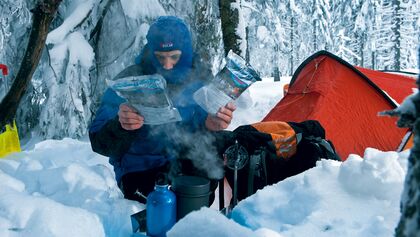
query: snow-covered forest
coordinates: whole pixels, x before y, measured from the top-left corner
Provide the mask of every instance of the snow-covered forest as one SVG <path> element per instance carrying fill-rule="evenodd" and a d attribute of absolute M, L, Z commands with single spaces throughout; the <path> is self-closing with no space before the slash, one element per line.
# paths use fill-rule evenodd
<path fill-rule="evenodd" d="M 134 63 L 134 59 L 145 43 L 145 35 L 151 21 L 160 15 L 173 15 L 180 16 L 190 25 L 196 51 L 206 62 L 213 66 L 213 73 L 218 72 L 224 56 L 224 50 L 219 5 L 219 0 L 64 0 L 60 5 L 57 15 L 50 27 L 50 32 L 39 64 L 17 113 L 17 121 L 21 137 L 28 139 L 32 134 L 44 138 L 61 138 L 66 137 L 79 138 L 85 136 L 90 123 L 106 85 L 106 80 L 111 78 L 124 68 Z M 301 62 L 316 51 L 325 49 L 355 65 L 375 69 L 398 70 L 409 70 L 418 66 L 416 54 L 419 44 L 420 2 L 416 0 L 393 1 L 389 0 L 295 0 L 287 1 L 237 0 L 229 1 L 232 9 L 237 10 L 238 20 L 236 32 L 241 40 L 240 47 L 243 55 L 263 77 L 277 77 L 291 75 Z M 0 99 L 3 98 L 18 70 L 27 44 L 32 20 L 31 10 L 37 1 L 27 0 L 1 0 L 0 5 L 0 63 L 9 66 L 10 74 L 0 80 Z"/>

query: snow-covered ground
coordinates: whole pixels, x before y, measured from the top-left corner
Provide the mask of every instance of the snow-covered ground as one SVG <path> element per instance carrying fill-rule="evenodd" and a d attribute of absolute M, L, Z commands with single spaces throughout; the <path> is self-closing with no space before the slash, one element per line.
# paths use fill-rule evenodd
<path fill-rule="evenodd" d="M 327 160 L 320 160 L 315 168 L 271 186 L 267 187 L 239 203 L 232 213 L 232 218 L 228 219 L 214 208 L 203 208 L 184 217 L 167 233 L 169 237 L 208 236 L 220 237 L 227 236 L 248 236 L 285 237 L 300 236 L 381 237 L 392 236 L 400 215 L 399 210 L 399 202 L 404 180 L 409 152 L 383 152 L 368 147 L 363 158 L 352 154 L 344 163 Z M 26 144 L 23 152 L 12 154 L 0 160 L 0 236 L 5 237 L 27 236 L 58 237 L 98 237 L 102 236 L 119 237 L 131 236 L 131 228 L 130 215 L 144 209 L 144 205 L 124 199 L 115 182 L 112 168 L 107 162 L 107 158 L 92 152 L 88 140 L 63 139 L 59 140 L 33 141 Z M 252 99 L 251 108 L 235 110 L 235 118 L 229 130 L 241 124 L 251 123 L 261 120 L 283 95 L 283 82 L 273 82 L 269 80 L 255 83 L 251 86 L 249 95 Z"/>

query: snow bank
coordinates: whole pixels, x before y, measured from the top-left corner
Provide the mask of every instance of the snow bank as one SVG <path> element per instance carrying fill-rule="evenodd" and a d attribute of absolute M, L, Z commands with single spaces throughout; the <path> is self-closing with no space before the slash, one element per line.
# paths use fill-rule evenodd
<path fill-rule="evenodd" d="M 11 155 L 4 159 L 0 159 L 0 236 L 41 236 L 45 237 L 86 236 L 129 236 L 131 232 L 130 215 L 145 208 L 144 205 L 124 199 L 116 184 L 112 167 L 107 163 L 107 158 L 96 154 L 92 152 L 89 143 L 70 139 L 65 139 L 60 141 L 49 140 L 38 143 L 32 150 Z"/>
<path fill-rule="evenodd" d="M 306 172 L 290 178 L 259 191 L 254 195 L 240 202 L 232 213 L 232 219 L 243 226 L 255 231 L 262 228 L 286 236 L 361 236 L 365 237 L 388 236 L 393 236 L 394 229 L 399 219 L 399 200 L 403 185 L 408 151 L 402 153 L 390 152 L 383 152 L 367 148 L 364 159 L 351 157 L 345 162 L 326 160 L 319 161 L 316 166 Z M 203 209 L 198 212 L 187 216 L 191 234 L 195 231 L 200 231 L 204 224 L 202 221 L 209 212 Z M 176 236 L 181 236 L 183 229 L 176 226 L 184 224 L 180 221 L 172 230 L 171 235 Z M 215 229 L 220 228 L 220 222 L 209 221 L 206 225 L 208 229 Z M 233 229 L 233 227 L 222 227 L 228 229 Z"/>

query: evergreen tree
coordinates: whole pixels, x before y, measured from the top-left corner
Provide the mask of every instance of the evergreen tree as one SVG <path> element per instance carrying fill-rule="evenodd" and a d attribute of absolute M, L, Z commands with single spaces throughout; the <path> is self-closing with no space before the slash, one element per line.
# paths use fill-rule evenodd
<path fill-rule="evenodd" d="M 382 0 L 377 9 L 378 23 L 377 33 L 376 50 L 377 54 L 376 56 L 377 60 L 376 64 L 383 66 L 378 69 L 386 69 L 391 70 L 395 69 L 395 33 L 395 16 L 396 18 L 393 2 L 393 0 Z"/>
<path fill-rule="evenodd" d="M 392 3 L 392 9 L 393 9 L 392 13 L 392 17 L 394 21 L 394 22 L 391 28 L 394 36 L 392 39 L 393 44 L 393 48 L 392 48 L 394 56 L 393 61 L 394 59 L 394 64 L 392 69 L 399 71 L 400 71 L 401 67 L 400 59 L 401 55 L 401 36 L 402 38 L 401 31 L 401 15 L 402 17 L 401 11 L 402 11 L 399 0 L 393 0 Z"/>
<path fill-rule="evenodd" d="M 399 54 L 398 58 L 399 66 L 400 70 L 403 70 L 415 68 L 418 58 L 416 61 L 416 50 L 419 46 L 420 26 L 419 28 L 420 18 L 420 2 L 415 0 L 409 0 L 405 1 L 401 1 L 399 4 L 399 9 L 398 13 L 400 25 L 399 29 L 400 33 L 399 46 Z"/>
<path fill-rule="evenodd" d="M 312 0 L 312 10 L 311 14 L 312 28 L 313 32 L 312 36 L 313 46 L 312 44 L 313 51 L 317 51 L 323 49 L 328 49 L 332 44 L 332 40 L 330 32 L 330 8 L 329 1 L 325 0 Z"/>
<path fill-rule="evenodd" d="M 366 38 L 366 26 L 365 17 L 366 13 L 364 10 L 366 10 L 366 7 L 362 10 L 363 4 L 367 4 L 367 1 L 352 1 L 351 10 L 351 22 L 350 27 L 351 25 L 350 31 L 347 33 L 350 37 L 351 41 L 350 43 L 353 50 L 352 58 L 348 60 L 353 64 L 363 66 L 363 56 Z"/>
<path fill-rule="evenodd" d="M 297 20 L 299 16 L 301 13 L 300 9 L 294 4 L 294 1 L 290 1 L 286 4 L 288 15 L 288 19 L 289 20 L 285 21 L 287 30 L 289 31 L 289 35 L 288 40 L 289 44 L 288 49 L 289 47 L 289 66 L 290 64 L 289 73 L 290 76 L 294 71 L 296 67 L 295 65 L 296 63 L 296 58 L 298 58 L 299 52 L 299 36 L 297 32 L 298 21 Z"/>
<path fill-rule="evenodd" d="M 312 37 L 309 37 L 313 34 L 312 23 L 312 13 L 311 15 L 312 10 L 309 6 L 312 4 L 312 0 L 307 0 L 303 1 L 298 1 L 294 2 L 294 9 L 292 13 L 297 20 L 294 23 L 294 35 L 296 48 L 294 56 L 293 55 L 294 60 L 293 65 L 294 63 L 293 71 L 288 75 L 292 75 L 294 71 L 300 64 L 304 60 L 312 53 L 316 51 L 313 47 L 313 42 Z"/>
<path fill-rule="evenodd" d="M 284 26 L 284 21 L 287 16 L 285 6 L 282 2 L 271 0 L 267 1 L 257 0 L 259 1 L 246 2 L 242 2 L 242 8 L 248 18 L 244 19 L 247 25 L 247 37 L 249 57 L 249 61 L 254 68 L 263 76 L 272 76 L 289 75 L 288 59 L 286 55 L 289 50 L 288 45 L 288 41 L 286 35 L 286 29 Z"/>
<path fill-rule="evenodd" d="M 379 25 L 377 19 L 377 9 L 380 3 L 380 0 L 367 0 L 362 8 L 367 7 L 367 12 L 365 15 L 365 21 L 367 29 L 366 30 L 366 38 L 364 58 L 364 67 L 370 68 L 372 69 L 376 69 L 376 44 L 377 36 L 376 32 L 378 31 Z"/>
<path fill-rule="evenodd" d="M 246 47 L 240 44 L 246 44 L 246 39 L 243 31 L 246 29 L 241 29 L 240 19 L 241 15 L 241 9 L 240 0 L 219 0 L 220 13 L 221 23 L 223 38 L 225 53 L 226 56 L 230 49 L 237 54 L 245 57 Z"/>
<path fill-rule="evenodd" d="M 335 0 L 331 2 L 331 14 L 332 40 L 331 51 L 339 56 L 345 60 L 352 61 L 354 57 L 355 53 L 353 52 L 352 41 L 354 25 L 352 19 L 352 6 L 353 2 L 348 0 Z"/>
<path fill-rule="evenodd" d="M 196 2 L 193 11 L 193 17 L 191 25 L 193 34 L 195 36 L 196 48 L 196 53 L 199 54 L 203 62 L 209 64 L 210 68 L 215 65 L 221 65 L 223 59 L 224 53 L 222 34 L 217 34 L 217 32 L 220 32 L 221 26 L 220 14 L 218 6 L 214 0 L 206 0 L 202 2 Z M 214 74 L 220 69 L 216 67 L 212 69 Z"/>

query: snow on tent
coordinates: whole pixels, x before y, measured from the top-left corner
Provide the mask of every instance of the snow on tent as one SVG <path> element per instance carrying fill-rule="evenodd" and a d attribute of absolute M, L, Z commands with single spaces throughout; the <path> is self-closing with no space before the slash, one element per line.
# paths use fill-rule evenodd
<path fill-rule="evenodd" d="M 378 116 L 379 112 L 393 109 L 412 93 L 412 88 L 416 88 L 415 81 L 412 77 L 376 71 L 358 67 L 354 67 L 340 58 L 326 51 L 319 51 L 304 61 L 298 68 L 294 74 L 289 85 L 287 93 L 267 115 L 262 121 L 286 121 L 299 122 L 311 119 L 319 121 L 326 130 L 326 137 L 333 142 L 338 153 L 343 160 L 347 159 L 349 154 L 355 154 L 362 155 L 366 148 L 370 147 L 385 151 L 397 151 L 406 141 L 409 130 L 396 127 L 396 118 L 385 116 Z"/>

